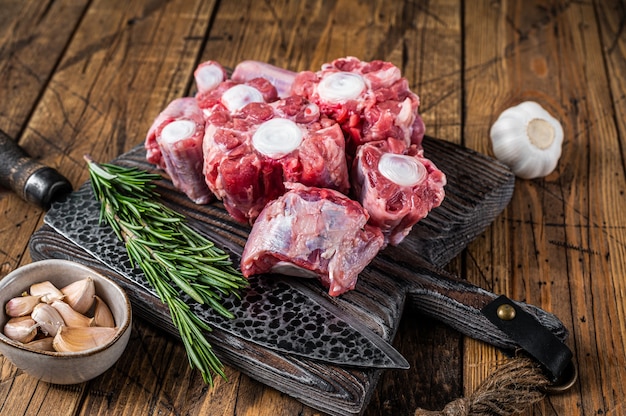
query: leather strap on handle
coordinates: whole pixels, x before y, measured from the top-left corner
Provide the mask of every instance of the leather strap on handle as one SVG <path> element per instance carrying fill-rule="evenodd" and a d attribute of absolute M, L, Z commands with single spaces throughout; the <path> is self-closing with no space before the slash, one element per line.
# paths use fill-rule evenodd
<path fill-rule="evenodd" d="M 549 330 L 537 321 L 534 317 L 505 296 L 501 295 L 493 301 L 485 306 L 481 311 L 489 320 L 518 344 L 527 354 L 538 362 L 545 370 L 551 382 L 555 383 L 559 382 L 572 362 L 572 352 L 566 345 Z"/>

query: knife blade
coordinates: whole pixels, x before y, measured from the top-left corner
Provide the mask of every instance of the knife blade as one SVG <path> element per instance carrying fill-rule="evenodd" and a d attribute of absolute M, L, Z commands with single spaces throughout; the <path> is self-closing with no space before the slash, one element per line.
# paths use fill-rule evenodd
<path fill-rule="evenodd" d="M 410 365 L 388 342 L 356 319 L 342 312 L 320 293 L 315 293 L 296 280 L 289 282 L 269 276 L 261 276 L 250 280 L 250 287 L 241 294 L 241 299 L 231 296 L 223 300 L 223 305 L 236 316 L 232 319 L 224 318 L 208 307 L 201 305 L 182 295 L 191 308 L 211 327 L 219 329 L 246 340 L 273 350 L 340 365 L 389 369 L 393 368 L 406 369 Z M 111 228 L 99 223 L 99 204 L 88 183 L 77 190 L 53 203 L 43 221 L 63 236 L 89 252 L 93 257 L 108 265 L 120 274 L 156 297 L 141 270 L 132 266 L 123 243 L 118 240 Z M 220 241 L 216 241 L 236 256 L 240 256 L 242 248 Z"/>
<path fill-rule="evenodd" d="M 266 275 L 252 278 L 250 288 L 243 292 L 240 300 L 233 296 L 224 300 L 225 305 L 235 316 L 234 320 L 223 318 L 208 308 L 187 299 L 190 305 L 209 325 L 268 349 L 337 365 L 374 368 L 408 368 L 408 363 L 387 341 L 345 310 L 336 306 L 336 301 L 324 293 L 323 288 L 318 291 L 311 290 L 310 285 L 293 278 Z M 379 254 L 369 267 L 383 274 L 404 282 L 406 294 L 411 302 L 420 310 L 471 337 L 501 348 L 515 349 L 517 343 L 493 325 L 479 310 L 498 296 L 416 259 L 410 260 L 394 257 L 394 249 Z M 109 227 L 99 225 L 99 206 L 89 186 L 85 185 L 54 204 L 45 217 L 45 222 L 63 236 L 89 252 L 93 256 L 148 292 L 153 293 L 141 271 L 131 267 L 124 247 Z M 567 337 L 567 330 L 557 317 L 534 306 L 517 302 L 562 341 Z M 238 259 L 243 248 L 236 243 L 223 241 L 217 236 L 219 242 Z"/>
<path fill-rule="evenodd" d="M 68 179 L 56 170 L 38 162 L 28 155 L 19 145 L 0 129 L 0 185 L 12 190 L 25 201 L 36 204 L 45 209 L 49 208 L 52 201 L 64 194 L 71 192 L 72 186 Z"/>

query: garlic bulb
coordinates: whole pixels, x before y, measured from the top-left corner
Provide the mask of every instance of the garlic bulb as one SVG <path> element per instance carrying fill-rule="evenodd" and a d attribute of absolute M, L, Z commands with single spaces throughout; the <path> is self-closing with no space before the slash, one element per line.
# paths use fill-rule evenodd
<path fill-rule="evenodd" d="M 503 111 L 491 128 L 490 135 L 494 153 L 496 158 L 508 166 L 519 178 L 530 179 L 544 177 L 554 170 L 561 155 L 562 145 L 564 134 L 561 124 L 536 102 L 527 101 Z"/>

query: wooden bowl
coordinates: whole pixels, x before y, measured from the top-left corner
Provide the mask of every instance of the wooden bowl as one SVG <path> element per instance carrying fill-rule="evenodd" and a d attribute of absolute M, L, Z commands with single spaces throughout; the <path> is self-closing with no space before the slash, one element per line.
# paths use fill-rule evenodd
<path fill-rule="evenodd" d="M 91 269 L 78 263 L 66 260 L 50 259 L 32 263 L 14 270 L 0 281 L 0 304 L 2 308 L 0 315 L 0 330 L 4 327 L 9 318 L 4 311 L 7 301 L 27 291 L 32 284 L 48 280 L 59 289 L 73 282 L 91 276 L 94 281 L 96 294 L 108 305 L 113 315 L 118 330 L 113 339 L 103 346 L 79 352 L 59 352 L 37 351 L 7 337 L 0 332 L 0 352 L 16 366 L 28 374 L 41 380 L 55 384 L 77 384 L 94 378 L 108 370 L 119 358 L 125 349 L 131 333 L 132 311 L 130 302 L 124 291 L 114 282 Z"/>

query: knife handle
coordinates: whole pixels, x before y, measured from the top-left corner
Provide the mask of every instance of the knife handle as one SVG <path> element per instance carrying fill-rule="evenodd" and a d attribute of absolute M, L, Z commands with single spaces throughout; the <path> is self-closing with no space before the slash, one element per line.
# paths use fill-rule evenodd
<path fill-rule="evenodd" d="M 383 268 L 383 272 L 391 276 L 399 276 L 407 285 L 407 298 L 411 304 L 422 313 L 442 322 L 469 337 L 480 340 L 499 348 L 510 351 L 520 348 L 519 344 L 490 321 L 482 311 L 484 307 L 496 300 L 499 296 L 436 267 L 414 259 L 406 263 L 401 260 L 382 255 L 376 260 L 376 266 Z M 554 315 L 539 308 L 522 302 L 511 301 L 534 318 L 562 342 L 568 337 L 568 331 L 561 321 Z"/>
<path fill-rule="evenodd" d="M 69 193 L 72 189 L 72 185 L 66 178 L 53 168 L 43 165 L 32 158 L 14 141 L 5 133 L 5 132 L 0 129 L 0 185 L 14 191 L 23 199 L 28 202 L 34 203 L 45 209 L 49 208 L 52 200 L 63 193 Z"/>

